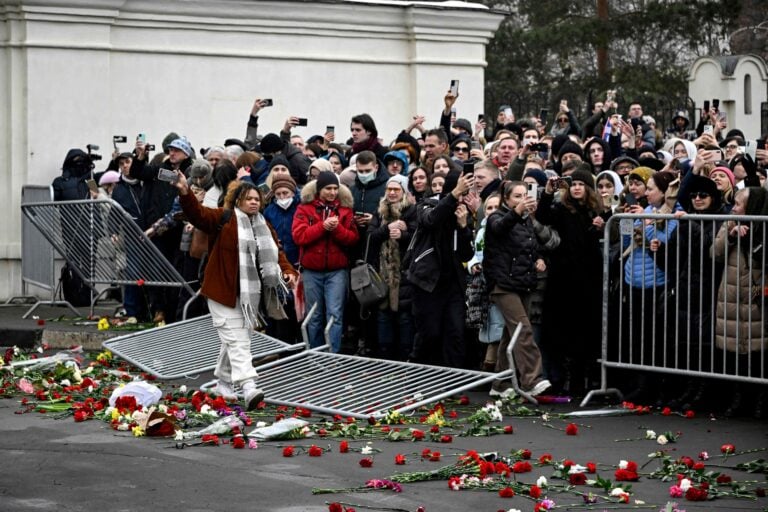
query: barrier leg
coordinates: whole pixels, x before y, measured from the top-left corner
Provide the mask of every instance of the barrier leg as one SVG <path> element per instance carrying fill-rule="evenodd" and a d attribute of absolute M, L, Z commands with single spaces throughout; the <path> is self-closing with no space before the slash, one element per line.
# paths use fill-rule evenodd
<path fill-rule="evenodd" d="M 335 320 L 333 316 L 330 316 L 329 320 L 324 330 L 325 348 L 330 352 L 332 348 L 332 344 L 330 338 L 330 331 L 333 325 L 334 320 Z"/>
<path fill-rule="evenodd" d="M 28 318 L 38 307 L 42 305 L 61 306 L 65 306 L 69 308 L 78 318 L 81 314 L 72 304 L 67 301 L 59 301 L 53 300 L 51 301 L 39 301 L 34 304 L 22 317 L 24 319 Z"/>
<path fill-rule="evenodd" d="M 538 404 L 537 399 L 521 389 L 516 374 L 516 367 L 513 354 L 513 351 L 523 327 L 522 323 L 518 322 L 517 326 L 506 349 L 506 356 L 509 362 L 509 367 L 511 374 L 509 378 L 511 379 L 512 386 L 516 393 L 524 398 L 528 401 L 534 404 Z"/>
<path fill-rule="evenodd" d="M 106 295 L 109 291 L 120 288 L 117 286 L 110 286 L 100 292 L 93 297 L 90 306 L 90 311 L 89 309 L 90 316 L 94 316 L 94 309 L 96 304 L 101 297 Z"/>
<path fill-rule="evenodd" d="M 580 404 L 580 407 L 584 407 L 591 401 L 593 397 L 600 396 L 604 396 L 613 395 L 620 401 L 624 398 L 620 390 L 616 388 L 607 388 L 607 370 L 605 365 L 601 362 L 601 385 L 600 389 L 589 391 Z"/>
<path fill-rule="evenodd" d="M 193 302 L 200 297 L 200 290 L 197 290 L 185 303 L 182 314 L 182 320 L 186 320 L 187 319 L 188 309 Z"/>
<path fill-rule="evenodd" d="M 315 313 L 317 308 L 316 301 L 312 306 L 309 311 L 306 315 L 301 325 L 301 331 L 303 340 L 305 345 L 305 349 L 310 350 L 310 344 L 308 330 L 308 325 L 311 318 Z"/>

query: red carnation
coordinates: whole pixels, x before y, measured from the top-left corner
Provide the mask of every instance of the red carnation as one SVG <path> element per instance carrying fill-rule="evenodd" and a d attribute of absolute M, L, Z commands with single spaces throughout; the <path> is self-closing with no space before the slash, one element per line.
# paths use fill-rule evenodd
<path fill-rule="evenodd" d="M 701 462 L 696 462 L 692 467 L 692 469 L 697 471 L 699 470 L 703 470 L 705 469 L 705 465 Z"/>
<path fill-rule="evenodd" d="M 329 504 L 329 512 L 343 512 L 343 507 L 340 503 L 336 502 Z"/>
<path fill-rule="evenodd" d="M 513 464 L 512 469 L 513 473 L 524 473 L 532 471 L 532 467 L 530 463 L 526 461 L 518 461 Z"/>
<path fill-rule="evenodd" d="M 406 456 L 402 454 L 397 454 L 395 457 L 395 464 L 398 465 L 405 465 L 406 463 Z"/>
<path fill-rule="evenodd" d="M 507 434 L 512 434 L 513 432 L 513 428 L 511 425 L 508 425 L 504 426 L 504 433 Z"/>
<path fill-rule="evenodd" d="M 524 449 L 519 452 L 521 458 L 525 460 L 529 460 L 531 458 L 532 454 L 532 452 L 528 449 Z"/>
<path fill-rule="evenodd" d="M 716 478 L 716 482 L 719 484 L 724 484 L 731 483 L 732 481 L 732 477 L 726 474 L 721 474 Z"/>
<path fill-rule="evenodd" d="M 308 451 L 308 456 L 318 457 L 322 455 L 323 451 L 321 448 L 315 445 L 311 445 Z"/>
<path fill-rule="evenodd" d="M 283 448 L 283 452 L 282 453 L 284 457 L 292 457 L 294 454 L 294 450 L 293 446 L 288 446 Z"/>
<path fill-rule="evenodd" d="M 587 479 L 585 474 L 580 472 L 578 473 L 573 473 L 569 475 L 569 480 L 570 484 L 575 485 L 582 485 L 586 484 Z"/>
<path fill-rule="evenodd" d="M 364 468 L 368 468 L 372 467 L 373 463 L 373 459 L 369 457 L 365 457 L 367 458 L 364 458 L 359 461 L 359 465 Z"/>
<path fill-rule="evenodd" d="M 689 419 L 691 419 L 695 417 L 695 412 L 692 410 L 687 410 L 685 413 L 685 417 Z"/>
<path fill-rule="evenodd" d="M 347 453 L 349 450 L 349 443 L 346 441 L 341 441 L 339 445 L 339 449 L 340 453 Z"/>
<path fill-rule="evenodd" d="M 537 499 L 541 496 L 542 492 L 541 488 L 536 485 L 532 485 L 529 490 L 529 494 L 532 498 Z"/>
<path fill-rule="evenodd" d="M 423 458 L 429 458 L 431 453 L 431 450 L 427 448 L 426 447 L 423 451 L 422 449 L 421 456 Z"/>
<path fill-rule="evenodd" d="M 238 436 L 233 438 L 232 443 L 233 448 L 240 449 L 244 449 L 246 445 L 245 440 L 242 436 Z"/>
<path fill-rule="evenodd" d="M 566 427 L 564 432 L 568 435 L 577 435 L 578 431 L 578 427 L 577 425 L 573 423 L 569 423 Z"/>
<path fill-rule="evenodd" d="M 723 444 L 720 449 L 722 453 L 727 455 L 729 454 L 733 454 L 735 451 L 735 447 L 733 444 L 727 443 L 729 444 Z"/>
<path fill-rule="evenodd" d="M 551 463 L 553 458 L 551 454 L 547 453 L 545 453 L 540 456 L 538 460 L 540 464 L 547 464 Z"/>
<path fill-rule="evenodd" d="M 499 491 L 499 496 L 503 498 L 510 498 L 515 496 L 515 493 L 513 489 L 509 487 L 506 487 L 500 490 Z"/>
<path fill-rule="evenodd" d="M 439 427 L 438 425 L 434 425 L 430 428 L 430 432 L 433 433 L 438 433 L 439 431 Z"/>
<path fill-rule="evenodd" d="M 634 461 L 628 461 L 626 465 L 625 469 L 631 472 L 637 472 L 638 468 L 637 463 Z"/>
<path fill-rule="evenodd" d="M 463 395 L 459 398 L 459 404 L 462 405 L 468 405 L 470 402 L 469 396 Z"/>
<path fill-rule="evenodd" d="M 429 456 L 429 460 L 432 462 L 436 462 L 440 460 L 441 456 L 441 453 L 436 451 L 432 451 Z"/>
<path fill-rule="evenodd" d="M 74 421 L 77 422 L 82 422 L 86 420 L 88 416 L 86 412 L 82 410 L 77 410 L 74 414 Z"/>
<path fill-rule="evenodd" d="M 143 279 L 139 279 L 136 281 L 136 285 L 140 287 L 144 286 L 145 284 L 145 280 Z"/>
<path fill-rule="evenodd" d="M 596 473 L 596 464 L 593 462 L 587 462 L 586 466 L 587 468 L 587 472 L 591 474 Z"/>
<path fill-rule="evenodd" d="M 667 416 L 671 415 L 672 411 L 670 407 L 664 407 L 661 413 L 662 415 Z"/>
<path fill-rule="evenodd" d="M 689 468 L 693 468 L 694 462 L 692 458 L 687 456 L 683 456 L 677 461 L 682 464 L 683 464 Z"/>
<path fill-rule="evenodd" d="M 415 429 L 413 430 L 412 431 L 412 436 L 413 440 L 422 440 L 424 437 L 424 432 L 420 430 L 416 429 Z"/>
<path fill-rule="evenodd" d="M 624 469 L 618 469 L 615 473 L 615 479 L 618 481 L 637 481 L 639 478 L 638 473 Z"/>
<path fill-rule="evenodd" d="M 451 435 L 443 435 L 442 437 L 441 435 L 440 442 L 443 443 L 451 443 L 453 439 Z"/>
<path fill-rule="evenodd" d="M 707 490 L 703 489 L 699 489 L 692 486 L 687 490 L 685 494 L 685 498 L 690 501 L 706 501 L 708 496 Z"/>
<path fill-rule="evenodd" d="M 203 444 L 210 444 L 216 446 L 220 445 L 220 440 L 218 436 L 219 435 L 211 434 L 206 434 L 202 436 L 201 440 Z"/>

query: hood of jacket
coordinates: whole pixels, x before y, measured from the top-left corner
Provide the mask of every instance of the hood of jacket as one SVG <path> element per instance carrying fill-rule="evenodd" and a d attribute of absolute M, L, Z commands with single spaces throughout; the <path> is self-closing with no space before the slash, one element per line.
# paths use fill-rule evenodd
<path fill-rule="evenodd" d="M 390 159 L 395 158 L 402 162 L 402 169 L 401 174 L 408 176 L 409 164 L 407 156 L 405 152 L 400 150 L 396 150 L 394 151 L 390 151 L 385 154 L 383 158 L 385 168 Z"/>
<path fill-rule="evenodd" d="M 301 200 L 302 204 L 310 204 L 316 199 L 317 193 L 316 181 L 314 180 L 307 183 L 301 190 Z M 352 208 L 354 203 L 352 194 L 348 187 L 340 183 L 339 187 L 338 198 L 341 206 L 349 208 Z"/>
<path fill-rule="evenodd" d="M 62 170 L 72 176 L 79 177 L 83 176 L 89 172 L 91 168 L 91 162 L 87 153 L 79 149 L 73 148 L 68 151 L 62 166 Z"/>

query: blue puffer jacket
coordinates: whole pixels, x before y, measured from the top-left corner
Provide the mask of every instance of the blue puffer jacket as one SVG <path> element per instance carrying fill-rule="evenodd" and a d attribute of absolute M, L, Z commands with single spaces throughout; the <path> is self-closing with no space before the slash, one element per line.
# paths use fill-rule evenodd
<path fill-rule="evenodd" d="M 267 206 L 263 212 L 265 219 L 271 224 L 275 231 L 289 262 L 297 267 L 299 259 L 299 249 L 293 240 L 292 231 L 292 224 L 295 213 L 300 202 L 300 193 L 298 189 L 292 203 L 288 209 L 284 209 L 277 205 L 275 199 Z"/>
<path fill-rule="evenodd" d="M 634 222 L 635 231 L 639 228 L 643 230 L 645 241 L 645 246 L 636 246 L 626 258 L 624 266 L 624 279 L 625 283 L 635 288 L 650 288 L 654 286 L 663 286 L 666 281 L 665 272 L 659 268 L 655 261 L 654 254 L 649 248 L 651 240 L 657 239 L 663 244 L 667 244 L 678 226 L 678 219 L 664 221 L 663 227 L 659 227 L 655 223 L 643 226 L 644 220 L 639 219 Z M 625 234 L 622 239 L 624 250 L 632 243 L 631 236 Z M 664 257 L 664 248 L 662 247 L 655 254 L 656 258 Z M 644 213 L 653 213 L 654 207 L 650 205 L 644 209 Z M 675 204 L 675 211 L 682 211 L 681 205 Z"/>

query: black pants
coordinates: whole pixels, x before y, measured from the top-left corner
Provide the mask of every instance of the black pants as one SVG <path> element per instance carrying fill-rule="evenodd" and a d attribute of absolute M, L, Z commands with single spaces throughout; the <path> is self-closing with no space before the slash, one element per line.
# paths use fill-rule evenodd
<path fill-rule="evenodd" d="M 466 368 L 466 348 L 464 342 L 464 327 L 465 307 L 464 294 L 458 284 L 451 282 L 446 284 L 440 284 L 430 293 L 417 288 L 414 289 L 413 311 L 416 335 L 414 342 L 413 360 L 422 363 L 441 365 L 459 368 Z"/>

